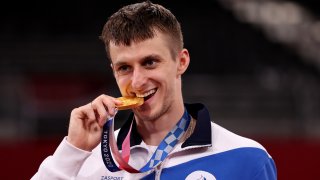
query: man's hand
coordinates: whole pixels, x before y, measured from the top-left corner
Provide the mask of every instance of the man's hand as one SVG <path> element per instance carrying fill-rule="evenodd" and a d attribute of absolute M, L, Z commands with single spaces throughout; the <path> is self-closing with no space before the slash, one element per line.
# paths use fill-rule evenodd
<path fill-rule="evenodd" d="M 117 105 L 121 105 L 121 101 L 120 101 L 113 97 L 105 95 L 101 95 L 95 99 L 90 103 L 86 105 L 73 109 L 71 113 L 70 121 L 69 125 L 67 141 L 78 148 L 88 151 L 92 151 L 99 143 L 101 139 L 101 135 L 103 126 L 109 117 L 114 116 L 116 112 L 115 113 L 115 108 Z"/>

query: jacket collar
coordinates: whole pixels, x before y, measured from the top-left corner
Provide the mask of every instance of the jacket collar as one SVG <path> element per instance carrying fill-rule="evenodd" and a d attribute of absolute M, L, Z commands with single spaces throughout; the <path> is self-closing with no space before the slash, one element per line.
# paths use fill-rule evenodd
<path fill-rule="evenodd" d="M 193 132 L 189 138 L 185 140 L 181 147 L 182 148 L 193 146 L 211 145 L 211 121 L 208 110 L 207 109 L 204 105 L 199 103 L 193 104 L 189 104 L 185 103 L 185 106 L 189 114 L 195 119 L 196 119 L 196 125 Z M 129 131 L 131 124 L 132 120 L 133 122 L 130 138 L 130 145 L 133 146 L 141 144 L 142 140 L 141 136 L 140 135 L 137 130 L 135 121 L 133 121 L 134 117 L 132 112 L 129 116 L 129 117 L 120 130 L 117 139 L 117 145 L 119 150 L 123 149 L 122 148 L 122 144 L 125 138 Z"/>

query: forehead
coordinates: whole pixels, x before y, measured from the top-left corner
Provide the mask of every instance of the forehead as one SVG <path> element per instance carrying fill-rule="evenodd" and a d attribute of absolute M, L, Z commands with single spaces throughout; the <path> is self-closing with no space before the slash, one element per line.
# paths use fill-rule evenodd
<path fill-rule="evenodd" d="M 117 45 L 113 42 L 110 42 L 109 49 L 111 60 L 112 63 L 125 62 L 129 61 L 142 59 L 147 56 L 158 56 L 164 58 L 171 58 L 170 54 L 170 50 L 169 41 L 167 36 L 161 33 L 155 33 L 155 37 L 138 42 L 133 42 L 128 46 L 121 44 Z"/>

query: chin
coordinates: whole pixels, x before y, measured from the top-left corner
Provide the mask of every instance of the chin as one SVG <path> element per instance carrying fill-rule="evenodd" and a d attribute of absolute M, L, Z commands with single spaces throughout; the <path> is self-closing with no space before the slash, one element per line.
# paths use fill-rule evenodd
<path fill-rule="evenodd" d="M 143 105 L 139 107 L 134 109 L 133 111 L 134 113 L 137 117 L 138 118 L 144 121 L 151 121 L 158 118 L 157 114 L 154 110 L 154 109 L 149 106 L 145 106 Z"/>

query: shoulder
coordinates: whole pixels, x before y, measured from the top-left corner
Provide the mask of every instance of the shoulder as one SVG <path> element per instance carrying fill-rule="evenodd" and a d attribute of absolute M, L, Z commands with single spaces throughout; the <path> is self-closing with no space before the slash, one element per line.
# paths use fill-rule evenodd
<path fill-rule="evenodd" d="M 212 134 L 212 144 L 215 149 L 217 153 L 240 148 L 256 148 L 258 149 L 266 152 L 266 150 L 261 144 L 256 141 L 252 139 L 241 136 L 232 132 L 217 124 L 212 122 L 211 124 Z"/>
<path fill-rule="evenodd" d="M 226 164 L 230 163 L 233 166 L 238 166 L 235 168 L 243 173 L 251 176 L 253 175 L 257 178 L 264 179 L 267 177 L 273 177 L 270 179 L 276 179 L 276 169 L 275 164 L 272 158 L 265 148 L 261 144 L 254 140 L 236 134 L 214 123 L 211 123 L 212 129 L 212 149 L 215 155 L 223 159 Z"/>

